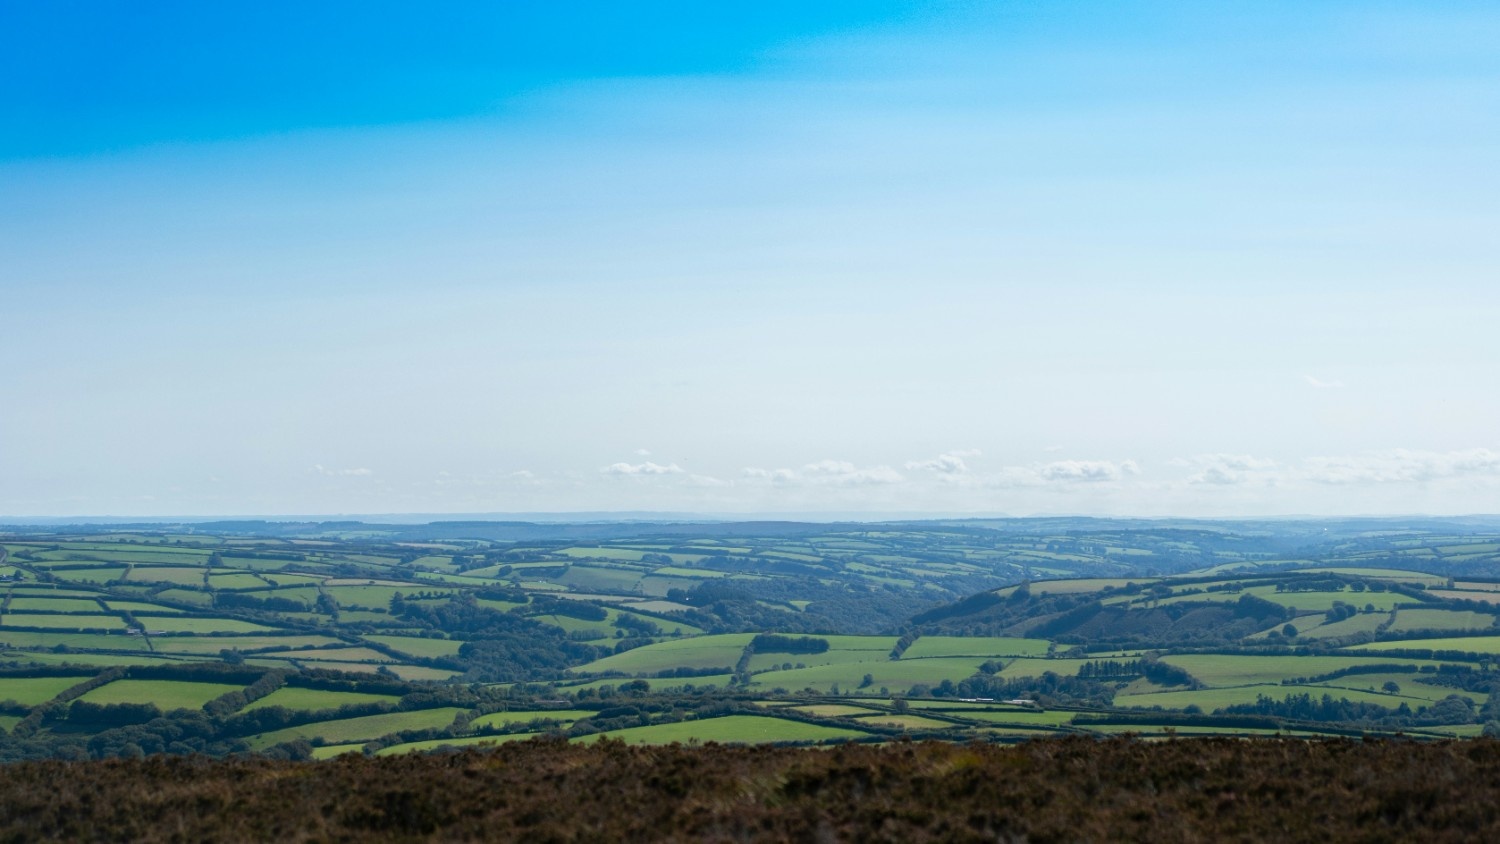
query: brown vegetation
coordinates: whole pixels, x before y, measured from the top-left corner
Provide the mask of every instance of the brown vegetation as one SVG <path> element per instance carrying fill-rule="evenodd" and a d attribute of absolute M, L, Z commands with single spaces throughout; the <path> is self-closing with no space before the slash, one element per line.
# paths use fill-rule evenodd
<path fill-rule="evenodd" d="M 767 747 L 629 747 L 608 740 L 590 748 L 543 740 L 510 744 L 491 751 L 376 758 L 355 755 L 324 763 L 162 756 L 136 760 L 26 762 L 0 767 L 0 840 L 262 840 L 789 841 L 1368 840 L 1500 840 L 1500 742 L 1485 740 L 1443 743 L 1208 739 L 1166 741 L 1064 739 L 1010 746 L 916 743 L 809 750 Z"/>

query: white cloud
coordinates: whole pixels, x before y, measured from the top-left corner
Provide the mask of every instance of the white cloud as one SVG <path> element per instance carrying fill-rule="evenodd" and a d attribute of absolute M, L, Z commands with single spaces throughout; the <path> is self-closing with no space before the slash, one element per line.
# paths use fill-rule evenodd
<path fill-rule="evenodd" d="M 648 461 L 638 464 L 629 464 L 622 461 L 600 469 L 601 473 L 609 475 L 626 476 L 651 476 L 683 474 L 684 470 L 674 463 L 665 465 Z"/>
<path fill-rule="evenodd" d="M 797 481 L 797 474 L 791 469 L 780 469 L 770 470 L 754 467 L 743 469 L 743 474 L 747 479 L 764 480 L 779 484 L 791 483 Z"/>
<path fill-rule="evenodd" d="M 1138 464 L 1133 460 L 1116 461 L 1093 460 L 1063 460 L 1046 464 L 1037 471 L 1042 480 L 1054 482 L 1073 482 L 1093 483 L 1118 481 L 1126 477 L 1139 474 L 1140 470 Z"/>
<path fill-rule="evenodd" d="M 361 468 L 331 469 L 320 464 L 314 464 L 313 471 L 324 476 L 369 476 L 374 474 L 369 468 Z"/>
<path fill-rule="evenodd" d="M 535 473 L 526 469 L 522 469 L 511 472 L 506 476 L 512 478 L 519 480 L 531 480 L 535 478 Z"/>
<path fill-rule="evenodd" d="M 1303 377 L 1308 384 L 1313 387 L 1319 389 L 1335 389 L 1344 388 L 1345 384 L 1341 381 L 1333 380 L 1326 381 L 1318 378 L 1310 374 L 1305 374 Z"/>
<path fill-rule="evenodd" d="M 635 455 L 642 457 L 647 457 L 651 455 L 650 451 L 644 448 L 637 448 L 634 452 Z"/>
<path fill-rule="evenodd" d="M 1256 479 L 1274 482 L 1278 479 L 1273 473 L 1278 464 L 1273 460 L 1246 455 L 1217 453 L 1200 455 L 1187 459 L 1174 459 L 1171 463 L 1178 466 L 1185 466 L 1197 470 L 1186 479 L 1188 484 L 1201 485 L 1219 485 L 1223 486 L 1240 484 Z"/>
<path fill-rule="evenodd" d="M 910 461 L 905 464 L 905 469 L 917 471 L 930 471 L 945 476 L 967 475 L 970 470 L 964 459 L 978 456 L 982 453 L 976 449 L 948 451 L 933 459 L 922 461 Z"/>
<path fill-rule="evenodd" d="M 746 468 L 743 473 L 746 478 L 768 481 L 780 485 L 800 484 L 817 485 L 839 485 L 856 486 L 894 484 L 904 480 L 903 476 L 889 466 L 880 465 L 861 469 L 851 462 L 826 459 L 804 465 L 798 470 L 783 468 L 770 470 L 758 468 Z"/>
<path fill-rule="evenodd" d="M 1483 447 L 1461 451 L 1439 452 L 1399 449 L 1353 456 L 1309 458 L 1305 463 L 1304 477 L 1316 483 L 1340 485 L 1349 484 L 1423 483 L 1471 477 L 1500 477 L 1500 453 Z"/>

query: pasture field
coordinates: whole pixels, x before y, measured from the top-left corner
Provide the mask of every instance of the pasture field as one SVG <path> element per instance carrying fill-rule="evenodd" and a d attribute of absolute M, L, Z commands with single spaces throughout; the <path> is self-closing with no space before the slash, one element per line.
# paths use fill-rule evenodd
<path fill-rule="evenodd" d="M 277 586 L 304 585 L 314 586 L 324 581 L 325 578 L 315 575 L 302 574 L 286 572 L 260 572 L 259 576 Z"/>
<path fill-rule="evenodd" d="M 28 596 L 12 598 L 6 612 L 32 611 L 54 613 L 99 613 L 102 609 L 97 601 L 83 598 L 53 598 L 52 597 Z"/>
<path fill-rule="evenodd" d="M 84 694 L 80 699 L 94 704 L 154 704 L 164 711 L 180 708 L 199 709 L 209 701 L 227 693 L 244 689 L 243 685 L 169 680 L 143 680 L 121 679 L 106 684 Z"/>
<path fill-rule="evenodd" d="M 1336 699 L 1373 703 L 1393 709 L 1404 703 L 1414 708 L 1431 702 L 1425 698 L 1376 692 L 1333 685 L 1288 685 L 1264 683 L 1249 685 L 1197 690 L 1174 691 L 1116 697 L 1115 706 L 1125 707 L 1182 709 L 1195 704 L 1207 714 L 1227 706 L 1255 703 L 1260 695 L 1279 701 L 1290 695 L 1309 694 L 1315 701 L 1326 695 Z"/>
<path fill-rule="evenodd" d="M 1182 654 L 1163 657 L 1162 662 L 1180 667 L 1205 684 L 1212 687 L 1239 686 L 1260 683 L 1279 683 L 1284 680 L 1321 675 L 1359 665 L 1391 664 L 1392 660 L 1378 657 L 1301 655 L 1271 656 L 1229 654 Z M 1440 661 L 1413 659 L 1400 659 L 1401 664 L 1438 666 Z"/>
<path fill-rule="evenodd" d="M 322 739 L 325 743 L 334 744 L 373 740 L 394 733 L 412 730 L 439 729 L 448 727 L 464 709 L 453 707 L 397 712 L 311 723 L 254 736 L 246 741 L 255 749 L 263 749 L 280 743 L 304 739 Z"/>
<path fill-rule="evenodd" d="M 374 755 L 378 757 L 401 755 L 416 752 L 429 752 L 449 748 L 458 749 L 476 746 L 481 747 L 498 745 L 514 741 L 524 741 L 535 737 L 539 733 L 520 733 L 485 736 L 473 736 L 439 739 L 402 743 L 380 749 Z M 363 745 L 355 745 L 351 748 L 356 751 Z M 337 747 L 352 747 L 349 745 L 340 745 Z"/>
<path fill-rule="evenodd" d="M 875 689 L 885 688 L 894 693 L 903 693 L 918 685 L 936 686 L 944 680 L 960 681 L 973 675 L 984 660 L 976 658 L 934 658 L 925 659 L 836 664 L 799 669 L 768 671 L 753 676 L 749 688 L 756 691 L 769 691 L 779 687 L 795 693 L 809 688 L 818 693 L 829 693 L 836 687 L 841 691 L 854 691 L 864 686 L 864 676 L 869 673 L 871 680 L 866 688 Z"/>
<path fill-rule="evenodd" d="M 1406 632 L 1422 630 L 1447 631 L 1482 631 L 1495 629 L 1500 616 L 1475 612 L 1439 609 L 1403 609 L 1396 612 L 1395 620 L 1388 629 L 1393 632 Z"/>
<path fill-rule="evenodd" d="M 1374 633 L 1383 625 L 1390 621 L 1391 615 L 1385 612 L 1362 613 L 1334 622 L 1325 622 L 1304 630 L 1299 629 L 1299 636 L 1318 638 L 1331 638 L 1347 636 L 1362 633 Z M 1278 632 L 1283 625 L 1270 629 Z M 1272 631 L 1266 631 L 1262 636 Z"/>
<path fill-rule="evenodd" d="M 603 735 L 632 744 L 663 744 L 697 742 L 737 743 L 820 742 L 864 738 L 870 734 L 853 729 L 828 727 L 766 716 L 744 715 L 731 715 L 722 717 L 628 728 L 574 739 L 581 743 L 594 743 Z"/>
<path fill-rule="evenodd" d="M 23 678 L 21 677 L 0 677 L 0 702 L 10 700 L 26 706 L 35 706 L 49 701 L 62 692 L 88 679 L 88 674 L 79 676 Z"/>
<path fill-rule="evenodd" d="M 251 711 L 263 708 L 278 706 L 293 710 L 315 711 L 336 709 L 342 706 L 375 703 L 396 704 L 400 698 L 394 695 L 321 690 L 287 686 L 283 686 L 270 694 L 247 705 L 242 711 Z"/>
<path fill-rule="evenodd" d="M 326 636 L 151 636 L 151 648 L 160 654 L 216 654 L 226 648 L 241 651 L 264 651 L 273 647 L 279 652 L 289 649 L 312 648 L 343 644 L 337 639 L 330 639 Z M 142 619 L 141 624 L 154 629 L 151 619 Z"/>
<path fill-rule="evenodd" d="M 1362 608 L 1372 604 L 1376 610 L 1389 611 L 1399 605 L 1417 604 L 1417 600 L 1396 592 L 1356 592 L 1351 590 L 1333 591 L 1278 591 L 1272 586 L 1253 586 L 1245 589 L 1244 593 L 1302 612 L 1325 612 L 1332 608 L 1336 602 Z"/>
<path fill-rule="evenodd" d="M 101 584 L 123 578 L 128 570 L 124 567 L 98 567 L 96 568 L 57 570 L 53 571 L 60 580 L 81 583 Z"/>
<path fill-rule="evenodd" d="M 166 583 L 184 586 L 201 586 L 204 582 L 205 569 L 200 567 L 149 567 L 137 566 L 132 569 L 127 579 L 131 582 L 140 583 Z"/>
<path fill-rule="evenodd" d="M 950 709 L 923 709 L 919 711 L 935 711 L 947 716 L 988 723 L 1010 725 L 1032 728 L 1063 726 L 1071 723 L 1076 713 L 1065 710 L 1029 711 L 1017 708 L 1007 710 L 995 709 L 983 709 L 975 708 L 954 710 Z"/>
<path fill-rule="evenodd" d="M 1500 592 L 1490 590 L 1482 591 L 1467 591 L 1431 589 L 1427 594 L 1441 599 L 1475 601 L 1493 604 L 1500 603 Z"/>
<path fill-rule="evenodd" d="M 1039 677 L 1049 672 L 1064 676 L 1075 676 L 1084 664 L 1093 661 L 1093 659 L 1062 658 L 1017 658 L 1005 664 L 997 676 L 1007 679 L 1022 677 Z"/>
<path fill-rule="evenodd" d="M 842 704 L 807 704 L 805 705 L 795 705 L 786 708 L 821 717 L 833 717 L 858 716 L 879 714 L 877 710 L 873 710 L 865 707 Z"/>
<path fill-rule="evenodd" d="M 127 600 L 107 600 L 106 604 L 111 610 L 120 611 L 126 611 L 136 614 L 146 614 L 150 615 L 161 614 L 181 614 L 184 610 L 159 604 Z"/>
<path fill-rule="evenodd" d="M 912 659 L 938 657 L 1029 657 L 1046 656 L 1051 642 L 1044 639 L 1028 639 L 1008 637 L 974 637 L 924 636 L 917 639 L 902 655 L 902 659 Z"/>
<path fill-rule="evenodd" d="M 279 667 L 299 667 L 309 670 L 327 670 L 361 674 L 377 674 L 381 666 L 369 663 L 328 661 L 324 660 L 299 659 L 295 653 L 280 655 L 283 660 Z"/>
<path fill-rule="evenodd" d="M 950 722 L 916 715 L 882 713 L 856 717 L 851 720 L 858 724 L 898 728 L 908 730 L 921 730 L 950 729 L 956 726 Z"/>
<path fill-rule="evenodd" d="M 1324 573 L 1348 575 L 1405 583 L 1419 583 L 1425 586 L 1443 585 L 1447 580 L 1440 576 L 1411 570 L 1358 567 L 1328 567 L 1318 566 L 1304 569 L 1308 574 L 1320 574 Z"/>
<path fill-rule="evenodd" d="M 97 593 L 78 589 L 64 588 L 49 584 L 36 584 L 32 585 L 17 585 L 10 590 L 15 597 L 68 597 L 91 598 Z"/>
<path fill-rule="evenodd" d="M 263 624 L 236 619 L 204 616 L 174 617 L 153 618 L 141 621 L 149 633 L 261 633 L 273 631 L 277 629 Z"/>
<path fill-rule="evenodd" d="M 1347 648 L 1348 651 L 1370 652 L 1412 650 L 1457 651 L 1484 654 L 1500 654 L 1500 636 L 1475 636 L 1465 637 L 1426 638 L 1384 642 L 1368 643 Z M 1420 660 L 1404 660 L 1400 662 L 1420 662 Z"/>
<path fill-rule="evenodd" d="M 1143 577 L 1139 578 L 1084 578 L 1036 581 L 1029 584 L 1029 590 L 1034 594 L 1069 594 L 1099 591 L 1107 587 L 1119 589 L 1133 583 L 1146 585 L 1155 582 L 1158 578 Z M 1006 597 L 1014 591 L 1016 587 L 1009 587 L 996 592 Z"/>
<path fill-rule="evenodd" d="M 733 674 L 714 674 L 675 678 L 655 678 L 648 680 L 652 690 L 659 691 L 681 690 L 689 686 L 696 689 L 725 688 L 733 681 Z M 617 687 L 623 683 L 630 682 L 630 678 L 615 677 L 594 680 L 569 682 L 560 686 L 564 690 L 574 692 L 605 687 Z"/>
<path fill-rule="evenodd" d="M 236 649 L 244 652 L 271 649 L 299 649 L 314 646 L 318 647 L 342 644 L 339 640 L 321 636 L 284 635 L 280 636 L 267 635 L 263 636 L 206 636 L 202 637 L 180 636 L 153 637 L 151 644 L 156 652 L 217 655 L 222 649 Z M 152 626 L 148 620 L 142 622 Z"/>
<path fill-rule="evenodd" d="M 471 727 L 475 729 L 490 727 L 502 727 L 514 724 L 523 724 L 538 720 L 555 720 L 568 724 L 595 716 L 597 712 L 593 710 L 573 709 L 559 709 L 555 710 L 516 710 L 497 712 L 477 717 L 471 723 Z"/>
<path fill-rule="evenodd" d="M 168 589 L 156 593 L 156 597 L 164 600 L 208 608 L 213 602 L 213 597 L 209 593 L 185 589 Z"/>
<path fill-rule="evenodd" d="M 631 609 L 638 610 L 644 613 L 671 613 L 692 609 L 686 605 L 664 600 L 650 600 L 640 601 L 623 602 L 622 606 Z M 669 633 L 674 622 L 657 620 L 657 624 L 662 624 Z M 684 633 L 688 632 L 689 628 L 685 626 Z"/>
<path fill-rule="evenodd" d="M 252 574 L 240 572 L 221 573 L 215 571 L 210 574 L 209 581 L 210 588 L 228 590 L 251 589 L 268 586 L 266 581 Z"/>
<path fill-rule="evenodd" d="M 310 660 L 327 662 L 376 663 L 384 664 L 392 662 L 393 658 L 385 654 L 367 647 L 335 647 L 322 649 L 300 650 L 285 654 L 285 656 L 301 660 Z"/>
<path fill-rule="evenodd" d="M 749 670 L 754 673 L 777 670 L 783 670 L 782 665 L 813 667 L 831 665 L 841 665 L 889 661 L 889 650 L 853 650 L 831 649 L 822 653 L 806 654 L 783 653 L 781 652 L 755 653 L 749 662 Z"/>
<path fill-rule="evenodd" d="M 446 595 L 452 591 L 429 584 L 412 583 L 395 586 L 371 585 L 350 585 L 326 586 L 323 591 L 331 595 L 341 608 L 353 608 L 360 607 L 386 609 L 394 596 L 399 593 L 406 597 L 425 592 L 434 592 Z"/>
<path fill-rule="evenodd" d="M 408 665 L 385 665 L 386 669 L 400 679 L 412 682 L 434 682 L 439 683 L 455 679 L 460 676 L 459 672 L 422 666 Z M 352 670 L 347 667 L 340 670 Z"/>
<path fill-rule="evenodd" d="M 310 759 L 319 761 L 331 759 L 350 753 L 362 754 L 366 742 L 353 742 L 340 744 L 324 745 L 312 748 Z"/>
<path fill-rule="evenodd" d="M 29 651 L 8 651 L 3 654 L 4 659 L 30 664 L 99 667 L 175 664 L 203 659 L 188 656 L 178 657 L 156 656 L 143 653 L 136 655 L 90 652 L 80 652 L 60 653 Z"/>
<path fill-rule="evenodd" d="M 70 615 L 50 614 L 20 614 L 6 612 L 0 625 L 0 639 L 7 638 L 9 631 L 4 628 L 17 627 L 40 628 L 60 630 L 86 630 L 123 631 L 128 627 L 120 616 L 109 614 L 74 614 Z"/>
<path fill-rule="evenodd" d="M 681 667 L 696 669 L 721 668 L 729 669 L 737 664 L 745 648 L 756 635 L 751 633 L 714 635 L 665 641 L 610 656 L 570 670 L 575 673 L 598 673 L 613 671 L 634 675 L 648 675 Z"/>
<path fill-rule="evenodd" d="M 1382 692 L 1387 682 L 1394 683 L 1398 689 L 1393 693 L 1412 700 L 1409 704 L 1415 708 L 1421 703 L 1433 703 L 1451 695 L 1467 696 L 1478 704 L 1486 703 L 1488 695 L 1484 693 L 1425 683 L 1423 679 L 1430 679 L 1434 675 L 1418 673 L 1392 673 L 1388 674 L 1357 674 L 1320 682 L 1319 686 L 1376 692 Z"/>
<path fill-rule="evenodd" d="M 573 587 L 586 590 L 631 591 L 647 572 L 642 570 L 596 567 L 575 564 L 570 566 L 563 574 L 557 577 L 557 582 Z"/>
<path fill-rule="evenodd" d="M 372 634 L 364 637 L 368 640 L 384 645 L 402 653 L 421 658 L 435 658 L 455 656 L 465 642 L 461 640 L 441 639 Z"/>

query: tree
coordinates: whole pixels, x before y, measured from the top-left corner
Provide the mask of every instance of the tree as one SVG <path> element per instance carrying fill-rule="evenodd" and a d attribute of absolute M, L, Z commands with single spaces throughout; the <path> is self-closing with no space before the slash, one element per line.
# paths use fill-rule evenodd
<path fill-rule="evenodd" d="M 1288 622 L 1281 630 L 1283 636 L 1287 638 L 1295 638 L 1298 634 L 1297 628 Z"/>

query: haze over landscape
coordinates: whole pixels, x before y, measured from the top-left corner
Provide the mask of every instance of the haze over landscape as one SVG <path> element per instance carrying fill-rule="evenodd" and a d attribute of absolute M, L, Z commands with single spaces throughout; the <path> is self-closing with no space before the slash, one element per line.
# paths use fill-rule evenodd
<path fill-rule="evenodd" d="M 1219 516 L 1500 511 L 1500 356 L 1496 352 L 1500 104 L 1500 9 L 1482 2 L 1080 3 L 758 3 L 755 12 L 695 3 L 476 5 L 445 13 L 394 4 L 84 4 L 9 5 L 0 31 L 0 307 L 5 327 L 0 383 L 0 514 L 6 517 L 352 513 L 1038 514 Z"/>

